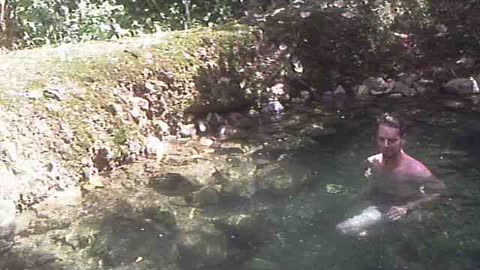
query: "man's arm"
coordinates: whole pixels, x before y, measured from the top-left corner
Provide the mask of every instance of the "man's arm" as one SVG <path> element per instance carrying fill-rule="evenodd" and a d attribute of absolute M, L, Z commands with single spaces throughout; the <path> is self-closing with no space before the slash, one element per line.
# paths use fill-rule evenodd
<path fill-rule="evenodd" d="M 438 198 L 441 194 L 445 192 L 445 184 L 440 181 L 432 175 L 426 179 L 423 179 L 419 188 L 422 197 L 419 199 L 410 202 L 404 205 L 409 211 L 419 208 L 428 203 Z"/>
<path fill-rule="evenodd" d="M 408 212 L 421 207 L 430 202 L 436 199 L 444 192 L 446 188 L 444 184 L 431 174 L 427 177 L 419 180 L 420 184 L 419 186 L 419 190 L 421 194 L 421 198 L 412 201 L 402 206 L 394 206 L 388 211 L 386 215 L 388 220 L 393 221 L 397 220 L 405 216 Z"/>

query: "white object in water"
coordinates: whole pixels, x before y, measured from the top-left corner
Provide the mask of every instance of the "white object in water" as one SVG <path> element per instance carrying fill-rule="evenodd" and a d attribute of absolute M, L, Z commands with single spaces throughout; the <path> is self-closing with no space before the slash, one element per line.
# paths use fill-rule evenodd
<path fill-rule="evenodd" d="M 14 222 L 16 213 L 16 209 L 15 205 L 13 201 L 9 200 L 2 199 L 1 201 L 0 199 L 0 229 L 12 225 Z"/>
<path fill-rule="evenodd" d="M 365 209 L 358 215 L 344 221 L 340 223 L 336 226 L 337 230 L 338 230 L 344 234 L 351 235 L 359 235 L 366 230 L 374 225 L 378 224 L 383 220 L 381 212 L 374 206 L 370 206 Z"/>
<path fill-rule="evenodd" d="M 478 83 L 475 79 L 476 78 L 471 77 L 469 78 L 472 83 L 473 93 L 480 93 L 480 89 Z"/>

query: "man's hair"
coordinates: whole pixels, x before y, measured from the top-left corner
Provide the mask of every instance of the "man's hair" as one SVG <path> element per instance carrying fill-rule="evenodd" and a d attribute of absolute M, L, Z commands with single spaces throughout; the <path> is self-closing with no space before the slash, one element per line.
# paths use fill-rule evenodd
<path fill-rule="evenodd" d="M 390 127 L 399 129 L 400 136 L 403 137 L 406 135 L 406 128 L 404 123 L 398 115 L 394 113 L 383 113 L 377 120 L 377 126 L 384 125 Z"/>

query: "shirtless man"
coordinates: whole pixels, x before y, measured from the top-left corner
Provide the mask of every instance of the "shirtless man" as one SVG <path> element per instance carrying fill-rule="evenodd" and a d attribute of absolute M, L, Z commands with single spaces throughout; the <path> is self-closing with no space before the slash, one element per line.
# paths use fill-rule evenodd
<path fill-rule="evenodd" d="M 445 185 L 436 178 L 424 164 L 405 153 L 403 149 L 405 141 L 405 128 L 399 118 L 391 114 L 385 113 L 378 120 L 378 127 L 376 137 L 376 142 L 380 153 L 372 156 L 365 160 L 362 167 L 364 175 L 368 178 L 369 182 L 366 189 L 363 193 L 368 201 L 374 205 L 374 212 L 370 211 L 364 211 L 359 217 L 364 213 L 370 213 L 368 218 L 362 220 L 353 218 L 337 225 L 337 229 L 345 233 L 347 232 L 360 233 L 363 229 L 362 224 L 371 217 L 378 219 L 369 223 L 375 223 L 381 220 L 394 221 L 401 219 L 406 216 L 409 212 L 437 198 L 445 189 Z M 372 210 L 371 206 L 365 210 Z M 359 226 L 358 231 L 354 226 Z"/>

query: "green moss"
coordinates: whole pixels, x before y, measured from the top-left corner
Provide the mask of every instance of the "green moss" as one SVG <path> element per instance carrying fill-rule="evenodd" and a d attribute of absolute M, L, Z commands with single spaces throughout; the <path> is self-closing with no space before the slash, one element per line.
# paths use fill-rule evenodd
<path fill-rule="evenodd" d="M 37 80 L 30 82 L 28 86 L 27 85 L 27 90 L 33 90 L 44 89 L 47 85 L 45 81 L 43 80 Z"/>
<path fill-rule="evenodd" d="M 75 59 L 63 65 L 63 70 L 60 71 L 63 76 L 80 83 L 85 86 L 95 82 L 99 82 L 107 85 L 111 85 L 112 83 L 116 83 L 111 76 L 110 68 L 113 64 L 109 57 L 101 56 L 93 60 Z"/>
<path fill-rule="evenodd" d="M 136 138 L 140 140 L 142 136 L 140 133 L 137 125 L 133 124 L 125 124 L 118 121 L 114 124 L 114 131 L 112 135 L 113 139 L 113 145 L 112 149 L 117 152 L 118 156 L 123 156 L 129 152 L 128 145 L 128 141 Z"/>
<path fill-rule="evenodd" d="M 51 61 L 44 67 L 48 70 L 47 74 L 54 74 L 69 85 L 86 89 L 83 95 L 67 95 L 67 99 L 61 102 L 62 110 L 54 112 L 47 110 L 44 98 L 31 103 L 48 117 L 52 126 L 57 126 L 60 121 L 67 123 L 72 130 L 75 138 L 72 145 L 71 161 L 66 162 L 76 169 L 82 166 L 77 162 L 88 153 L 89 149 L 98 141 L 111 148 L 119 158 L 129 151 L 127 144 L 132 139 L 142 140 L 142 135 L 137 125 L 132 122 L 126 122 L 116 118 L 104 109 L 108 104 L 117 103 L 111 89 L 118 86 L 119 80 L 135 84 L 142 84 L 145 78 L 143 72 L 146 68 L 159 73 L 155 76 L 160 79 L 161 71 L 167 72 L 172 75 L 175 87 L 181 88 L 191 83 L 198 74 L 200 67 L 207 65 L 198 55 L 199 48 L 206 48 L 213 45 L 215 51 L 210 56 L 209 62 L 215 63 L 219 61 L 220 55 L 229 52 L 232 58 L 231 49 L 234 44 L 251 42 L 250 28 L 231 24 L 218 29 L 203 28 L 187 31 L 175 32 L 168 35 L 163 42 L 144 48 L 132 47 L 129 54 L 123 50 L 116 52 L 106 52 L 95 57 L 75 58 L 65 61 Z M 193 104 L 194 100 L 191 98 L 182 100 L 181 105 L 169 108 L 173 114 L 181 115 L 185 108 Z M 47 86 L 46 80 L 40 78 L 28 85 L 28 89 L 40 89 Z M 236 63 L 230 63 L 236 69 L 240 67 Z M 0 105 L 2 105 L 2 100 L 0 95 Z"/>
<path fill-rule="evenodd" d="M 62 65 L 61 69 L 64 75 L 78 82 L 88 84 L 94 82 L 99 82 L 109 85 L 115 84 L 119 79 L 124 79 L 135 81 L 143 79 L 142 72 L 144 68 L 150 68 L 154 69 L 157 67 L 173 72 L 178 79 L 191 79 L 194 70 L 194 66 L 200 64 L 200 60 L 196 56 L 196 51 L 203 46 L 207 46 L 210 41 L 214 41 L 222 45 L 222 49 L 229 47 L 232 43 L 243 39 L 249 35 L 250 29 L 244 26 L 231 24 L 219 29 L 199 28 L 194 30 L 174 32 L 165 38 L 165 42 L 157 44 L 145 49 L 125 52 L 121 51 L 113 55 L 101 56 L 91 59 L 75 59 Z M 148 63 L 148 59 L 153 55 L 155 63 Z"/>

